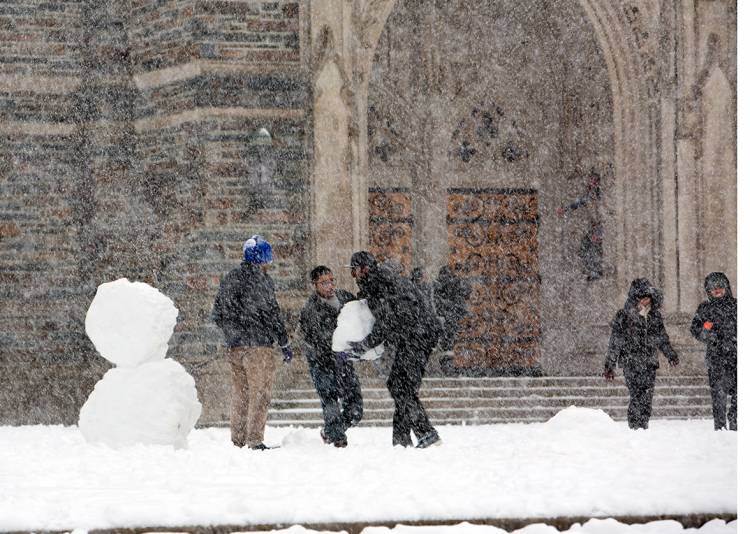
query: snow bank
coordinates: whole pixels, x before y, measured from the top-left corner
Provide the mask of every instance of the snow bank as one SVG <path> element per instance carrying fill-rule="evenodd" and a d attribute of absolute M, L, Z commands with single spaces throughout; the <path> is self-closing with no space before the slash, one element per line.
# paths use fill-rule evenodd
<path fill-rule="evenodd" d="M 337 319 L 337 326 L 333 334 L 332 341 L 332 350 L 335 352 L 345 352 L 351 349 L 350 343 L 361 341 L 371 333 L 375 320 L 367 304 L 366 299 L 347 302 L 342 308 Z M 364 360 L 373 360 L 379 358 L 384 352 L 382 345 L 368 351 L 360 358 Z"/>
<path fill-rule="evenodd" d="M 112 282 L 101 284 L 87 312 L 85 323 L 86 332 L 99 353 L 110 362 L 122 367 L 134 367 L 147 361 L 155 361 L 165 357 L 168 349 L 168 343 L 176 323 L 178 312 L 171 299 L 149 285 L 141 282 L 131 282 L 124 277 Z"/>
<path fill-rule="evenodd" d="M 81 408 L 78 425 L 83 435 L 89 442 L 105 444 L 115 448 L 137 444 L 171 445 L 178 448 L 186 446 L 188 433 L 192 430 L 200 415 L 201 409 L 194 380 L 178 362 L 168 358 L 159 361 L 147 363 L 134 368 L 111 368 L 96 385 L 90 396 Z"/>

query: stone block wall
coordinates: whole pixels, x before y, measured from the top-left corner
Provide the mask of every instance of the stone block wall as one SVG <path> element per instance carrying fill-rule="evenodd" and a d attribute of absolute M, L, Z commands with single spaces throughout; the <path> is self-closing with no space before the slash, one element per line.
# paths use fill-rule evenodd
<path fill-rule="evenodd" d="M 75 423 L 80 406 L 110 364 L 97 355 L 84 330 L 85 313 L 100 283 L 123 277 L 150 283 L 172 298 L 181 312 L 168 355 L 182 362 L 196 378 L 204 405 L 204 419 L 224 419 L 226 378 L 220 363 L 210 363 L 220 352 L 222 337 L 209 318 L 220 276 L 240 262 L 242 242 L 254 233 L 263 233 L 274 245 L 276 259 L 272 272 L 289 323 L 302 298 L 309 254 L 308 87 L 299 67 L 297 3 L 248 1 L 222 2 L 134 0 L 114 3 L 93 1 L 43 3 L 27 0 L 0 5 L 0 30 L 5 36 L 0 47 L 0 323 L 0 364 L 4 385 L 0 393 L 0 424 Z M 272 144 L 260 146 L 256 134 L 263 127 L 272 134 Z M 286 61 L 284 72 L 276 72 L 277 61 Z M 261 162 L 270 168 L 259 174 Z"/>

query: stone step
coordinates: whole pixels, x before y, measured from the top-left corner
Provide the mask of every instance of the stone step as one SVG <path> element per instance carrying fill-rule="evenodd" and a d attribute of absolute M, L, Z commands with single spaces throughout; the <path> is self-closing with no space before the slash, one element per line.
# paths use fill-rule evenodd
<path fill-rule="evenodd" d="M 474 417 L 491 414 L 517 414 L 521 417 L 532 414 L 542 412 L 552 415 L 569 406 L 585 407 L 607 411 L 613 410 L 627 412 L 627 400 L 619 403 L 616 398 L 614 401 L 605 401 L 593 406 L 583 406 L 573 403 L 560 406 L 541 405 L 513 406 L 481 405 L 460 407 L 456 406 L 432 407 L 426 407 L 430 416 L 440 414 L 446 417 L 454 416 L 458 418 L 469 416 Z M 655 414 L 664 411 L 673 411 L 690 413 L 695 412 L 703 413 L 703 410 L 708 410 L 709 416 L 711 407 L 710 401 L 683 403 L 676 403 L 669 399 L 665 399 L 664 402 L 654 402 L 653 410 Z M 321 416 L 321 405 L 311 406 L 282 409 L 271 408 L 268 415 L 269 419 L 302 419 Z M 393 412 L 393 403 L 389 405 L 370 406 L 365 404 L 363 421 L 369 418 L 381 419 L 381 414 L 386 414 L 390 417 Z"/>
<path fill-rule="evenodd" d="M 450 412 L 442 411 L 430 412 L 430 420 L 434 425 L 487 424 L 502 424 L 543 422 L 548 420 L 556 414 L 559 410 L 541 408 L 539 409 L 498 409 L 475 412 L 458 410 Z M 654 407 L 652 419 L 690 419 L 694 418 L 711 419 L 711 405 L 699 405 L 686 407 L 672 406 Z M 322 426 L 323 422 L 319 410 L 296 416 L 292 414 L 269 414 L 268 425 L 273 426 L 296 426 L 313 427 Z M 367 412 L 359 426 L 388 426 L 392 424 L 392 410 L 379 410 Z M 627 420 L 627 407 L 606 406 L 601 408 L 615 420 L 622 421 Z"/>
<path fill-rule="evenodd" d="M 603 409 L 617 420 L 627 419 L 628 391 L 621 379 L 610 384 L 599 377 L 481 378 L 460 378 L 425 378 L 419 395 L 434 424 L 479 424 L 535 422 L 547 420 L 565 407 L 572 406 Z M 682 377 L 658 377 L 655 388 L 653 418 L 711 418 L 710 393 L 704 376 L 686 376 Z M 321 407 L 315 391 L 312 387 L 275 391 L 267 422 L 272 425 L 294 425 L 317 426 L 322 424 Z M 364 415 L 361 425 L 390 425 L 393 412 L 393 402 L 383 381 L 375 379 L 362 380 L 362 391 L 364 403 Z"/>
<path fill-rule="evenodd" d="M 531 385 L 540 387 L 557 386 L 591 385 L 605 382 L 601 376 L 580 376 L 528 377 L 483 377 L 479 378 L 471 377 L 428 377 L 423 378 L 423 384 L 428 385 L 436 383 L 440 384 L 485 386 L 490 385 L 502 385 L 520 387 Z M 665 375 L 656 377 L 656 385 L 672 384 L 693 385 L 707 384 L 707 377 L 704 375 Z M 367 379 L 363 382 L 379 383 L 378 379 Z"/>
<path fill-rule="evenodd" d="M 469 398 L 465 397 L 447 398 L 440 398 L 419 396 L 423 404 L 427 409 L 459 408 L 478 408 L 483 406 L 502 407 L 528 407 L 541 406 L 559 408 L 570 406 L 597 408 L 606 404 L 628 405 L 628 395 L 612 396 L 590 396 L 586 397 L 576 396 L 538 397 Z M 677 396 L 654 396 L 654 406 L 669 405 L 686 406 L 707 403 L 707 396 L 701 395 L 681 395 Z M 316 398 L 307 398 L 288 400 L 280 399 L 273 402 L 272 406 L 274 410 L 279 411 L 316 408 L 320 409 L 320 401 Z M 364 410 L 394 406 L 391 398 L 370 398 L 364 397 Z"/>
<path fill-rule="evenodd" d="M 420 397 L 443 397 L 496 398 L 547 397 L 590 396 L 594 397 L 607 396 L 623 396 L 628 394 L 627 389 L 624 385 L 610 385 L 602 381 L 601 385 L 582 386 L 565 388 L 559 387 L 502 387 L 488 386 L 448 387 L 423 385 L 420 391 Z M 655 390 L 655 395 L 687 396 L 698 396 L 709 395 L 709 389 L 707 385 L 656 385 Z M 274 398 L 287 400 L 315 398 L 316 394 L 313 388 L 306 389 L 293 389 L 274 391 Z M 384 386 L 374 387 L 363 386 L 362 393 L 364 398 L 390 398 L 390 394 Z"/>

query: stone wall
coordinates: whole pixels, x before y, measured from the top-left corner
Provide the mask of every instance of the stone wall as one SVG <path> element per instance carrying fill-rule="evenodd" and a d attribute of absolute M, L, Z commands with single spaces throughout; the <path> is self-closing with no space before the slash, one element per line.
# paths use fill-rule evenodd
<path fill-rule="evenodd" d="M 224 1 L 157 1 L 91 2 L 16 2 L 0 5 L 0 29 L 5 33 L 0 56 L 0 274 L 2 299 L 0 365 L 5 382 L 0 397 L 0 424 L 75 422 L 80 406 L 109 364 L 97 355 L 83 328 L 84 316 L 98 284 L 121 277 L 149 282 L 174 300 L 180 312 L 168 355 L 184 363 L 197 379 L 206 417 L 219 421 L 224 416 L 226 378 L 220 364 L 210 362 L 221 353 L 222 337 L 209 318 L 220 276 L 240 262 L 242 241 L 254 233 L 263 233 L 273 244 L 276 257 L 272 273 L 290 322 L 302 296 L 309 255 L 309 192 L 307 103 L 309 91 L 299 63 L 299 10 L 296 2 Z M 271 133 L 271 143 L 257 135 L 262 128 Z"/>
<path fill-rule="evenodd" d="M 622 302 L 631 277 L 646 275 L 665 288 L 668 328 L 686 362 L 676 372 L 703 373 L 701 349 L 685 332 L 706 270 L 725 270 L 736 282 L 736 141 L 726 143 L 726 125 L 736 116 L 736 3 L 729 0 L 643 0 L 544 2 L 369 0 L 124 0 L 120 2 L 19 0 L 0 3 L 0 373 L 0 423 L 75 422 L 80 404 L 109 365 L 96 354 L 83 330 L 84 315 L 99 283 L 124 276 L 153 284 L 174 299 L 181 312 L 169 352 L 196 376 L 207 422 L 226 419 L 226 371 L 217 359 L 222 341 L 208 317 L 220 276 L 240 260 L 240 242 L 253 233 L 266 233 L 278 254 L 272 271 L 290 325 L 307 292 L 306 271 L 317 261 L 331 264 L 343 286 L 353 287 L 343 264 L 352 250 L 368 246 L 368 189 L 408 188 L 412 201 L 413 257 L 433 274 L 447 254 L 444 195 L 452 187 L 531 187 L 540 191 L 540 259 L 544 372 L 598 373 L 611 315 Z M 593 284 L 581 276 L 577 251 L 586 218 L 571 215 L 562 225 L 553 211 L 581 193 L 577 166 L 602 171 L 605 277 Z M 305 363 L 300 359 L 277 376 L 278 384 L 306 382 Z M 484 128 L 484 113 L 495 113 L 493 128 Z"/>

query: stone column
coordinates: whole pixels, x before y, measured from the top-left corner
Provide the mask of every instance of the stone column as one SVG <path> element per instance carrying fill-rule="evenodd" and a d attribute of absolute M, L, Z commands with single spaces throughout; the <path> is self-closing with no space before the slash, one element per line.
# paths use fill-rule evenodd
<path fill-rule="evenodd" d="M 678 102 L 676 136 L 677 194 L 677 239 L 679 270 L 679 312 L 692 313 L 697 302 L 696 281 L 700 276 L 697 244 L 698 240 L 697 229 L 699 225 L 698 208 L 696 201 L 698 193 L 697 187 L 698 179 L 697 169 L 699 116 L 696 109 L 694 83 L 696 70 L 695 53 L 694 15 L 695 9 L 693 0 L 683 0 L 677 14 L 679 40 L 682 44 L 678 50 L 677 67 L 678 89 Z"/>
<path fill-rule="evenodd" d="M 359 201 L 351 179 L 351 153 L 349 141 L 349 129 L 351 117 L 350 95 L 351 89 L 350 62 L 345 52 L 350 25 L 342 21 L 348 20 L 350 7 L 342 0 L 334 0 L 327 2 L 310 2 L 310 22 L 312 45 L 312 63 L 314 154 L 314 168 L 312 174 L 312 201 L 311 234 L 314 240 L 314 256 L 316 264 L 325 264 L 332 268 L 341 285 L 351 288 L 350 275 L 345 267 L 352 253 L 360 244 L 356 234 L 355 207 Z"/>

